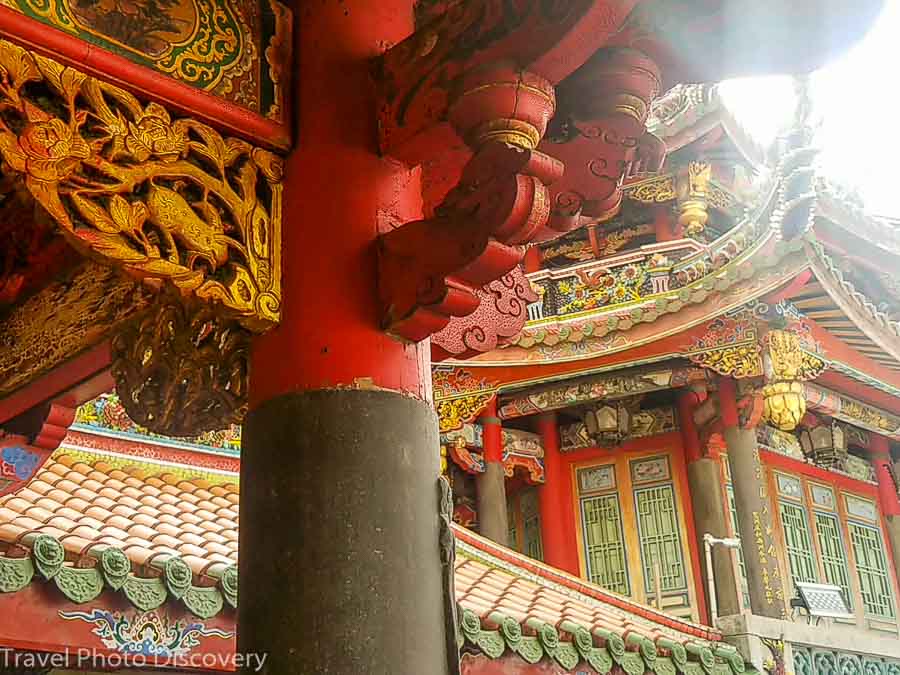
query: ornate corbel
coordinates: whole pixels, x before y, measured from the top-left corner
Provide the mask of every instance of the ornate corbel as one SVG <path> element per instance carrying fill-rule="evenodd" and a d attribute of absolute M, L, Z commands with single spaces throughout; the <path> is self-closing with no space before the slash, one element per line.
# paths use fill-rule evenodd
<path fill-rule="evenodd" d="M 379 92 L 379 139 L 382 152 L 412 165 L 449 156 L 441 170 L 456 185 L 426 220 L 407 223 L 381 236 L 379 244 L 379 289 L 385 331 L 414 342 L 444 329 L 452 319 L 472 314 L 482 302 L 477 291 L 508 273 L 522 260 L 522 244 L 551 239 L 583 223 L 581 216 L 591 214 L 590 208 L 571 213 L 561 208 L 551 220 L 553 199 L 548 187 L 563 175 L 563 165 L 554 154 L 559 145 L 543 142 L 548 122 L 556 112 L 554 84 L 564 81 L 597 50 L 625 19 L 626 11 L 588 0 L 559 3 L 528 2 L 513 4 L 498 0 L 456 4 L 379 58 L 375 69 Z M 573 103 L 586 91 L 605 91 L 602 96 L 588 98 L 597 105 L 584 116 L 566 114 L 573 132 L 593 139 L 588 180 L 610 193 L 621 195 L 617 186 L 628 171 L 659 167 L 663 152 L 660 142 L 642 132 L 650 99 L 658 93 L 659 77 L 652 66 L 650 97 L 646 97 L 643 64 L 627 60 L 632 51 L 616 49 L 598 57 L 613 64 L 611 70 L 593 58 L 591 73 L 569 83 Z M 576 129 L 582 120 L 602 125 Z"/>
<path fill-rule="evenodd" d="M 496 385 L 482 378 L 475 378 L 467 369 L 436 367 L 432 373 L 434 404 L 439 420 L 439 427 L 441 434 L 447 434 L 464 428 L 466 424 L 474 422 L 496 395 Z"/>
<path fill-rule="evenodd" d="M 236 319 L 252 330 L 263 330 L 278 321 L 281 300 L 280 277 L 281 159 L 238 138 L 224 138 L 209 126 L 188 118 L 176 118 L 158 103 L 144 104 L 127 91 L 0 39 L 0 150 L 4 173 L 13 176 L 54 221 L 72 247 L 153 286 L 170 285 Z"/>
<path fill-rule="evenodd" d="M 661 75 L 655 63 L 640 51 L 628 47 L 599 50 L 589 61 L 557 87 L 558 112 L 551 125 L 542 149 L 562 161 L 566 168 L 564 177 L 555 183 L 552 190 L 553 206 L 550 226 L 558 235 L 587 222 L 604 222 L 619 212 L 623 195 L 622 183 L 628 176 L 659 171 L 665 156 L 665 147 L 661 140 L 648 132 L 645 126 L 651 103 L 660 91 Z"/>
<path fill-rule="evenodd" d="M 816 378 L 827 367 L 824 360 L 803 350 L 799 336 L 794 332 L 787 330 L 770 330 L 764 337 L 765 348 L 763 360 L 766 383 L 760 391 L 763 397 L 763 417 L 766 421 L 782 431 L 790 431 L 796 428 L 806 412 L 805 388 L 802 382 Z"/>
<path fill-rule="evenodd" d="M 382 304 L 384 328 L 394 335 L 415 342 L 443 329 L 452 318 L 472 314 L 483 300 L 478 293 L 483 286 L 509 273 L 525 255 L 522 245 L 532 240 L 549 218 L 548 184 L 563 174 L 560 163 L 535 149 L 555 109 L 553 87 L 543 79 L 503 63 L 482 67 L 461 79 L 448 114 L 453 126 L 474 151 L 456 187 L 450 191 L 432 218 L 405 224 L 379 237 L 379 292 Z"/>
<path fill-rule="evenodd" d="M 38 204 L 73 248 L 95 261 L 142 282 L 144 292 L 125 322 L 107 321 L 113 340 L 113 375 L 129 416 L 152 431 L 175 436 L 193 435 L 240 421 L 245 404 L 247 346 L 252 332 L 262 332 L 279 321 L 281 301 L 281 236 L 282 160 L 271 152 L 234 138 L 224 138 L 211 127 L 192 119 L 173 116 L 159 103 L 143 103 L 127 91 L 0 39 L 0 154 L 3 170 L 15 189 Z M 137 295 L 125 285 L 120 302 Z M 102 287 L 112 291 L 118 287 L 106 282 Z"/>
<path fill-rule="evenodd" d="M 247 400 L 248 362 L 251 334 L 235 320 L 226 318 L 209 306 L 194 300 L 188 301 L 171 293 L 161 293 L 153 309 L 121 330 L 112 340 L 112 372 L 122 405 L 132 420 L 153 432 L 177 437 L 190 436 L 240 423 L 246 410 Z"/>
<path fill-rule="evenodd" d="M 800 329 L 770 329 L 763 333 L 766 327 L 751 316 L 719 317 L 709 324 L 708 329 L 684 354 L 688 359 L 723 376 L 733 378 L 744 384 L 739 406 L 743 424 L 753 426 L 761 419 L 784 431 L 794 430 L 805 414 L 807 390 L 803 383 L 817 377 L 827 367 L 825 360 L 808 350 Z"/>
<path fill-rule="evenodd" d="M 476 310 L 469 315 L 451 319 L 447 326 L 433 335 L 431 340 L 432 362 L 439 362 L 446 358 L 463 359 L 476 354 L 493 350 L 521 332 L 528 318 L 528 305 L 538 300 L 539 296 L 532 288 L 521 267 L 517 266 L 508 274 L 476 291 L 480 301 Z"/>

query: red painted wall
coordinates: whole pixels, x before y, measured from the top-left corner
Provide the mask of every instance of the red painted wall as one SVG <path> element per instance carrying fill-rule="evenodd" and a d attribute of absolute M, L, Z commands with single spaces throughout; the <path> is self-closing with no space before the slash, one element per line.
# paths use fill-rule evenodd
<path fill-rule="evenodd" d="M 17 650 L 68 653 L 70 666 L 98 670 L 106 657 L 110 666 L 126 665 L 124 649 L 106 647 L 99 634 L 101 625 L 77 618 L 64 618 L 60 613 L 90 615 L 97 609 L 123 616 L 133 625 L 148 614 L 156 614 L 164 626 L 172 627 L 180 621 L 182 628 L 192 624 L 199 624 L 204 632 L 216 629 L 226 635 L 197 635 L 198 646 L 189 649 L 179 665 L 185 666 L 190 663 L 203 670 L 231 670 L 236 647 L 236 613 L 228 608 L 212 619 L 199 619 L 174 603 L 167 602 L 159 609 L 144 613 L 134 607 L 119 593 L 104 591 L 96 600 L 80 605 L 69 602 L 51 582 L 39 581 L 35 571 L 35 580 L 27 587 L 17 592 L 0 594 L 0 645 Z M 171 660 L 160 658 L 156 665 L 173 664 Z M 203 668 L 205 654 L 207 668 Z M 84 660 L 78 663 L 79 654 Z"/>

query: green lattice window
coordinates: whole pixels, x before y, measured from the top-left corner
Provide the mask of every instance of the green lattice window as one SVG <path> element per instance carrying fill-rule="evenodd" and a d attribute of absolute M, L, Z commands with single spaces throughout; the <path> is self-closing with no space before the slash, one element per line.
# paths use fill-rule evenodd
<path fill-rule="evenodd" d="M 670 484 L 638 489 L 634 491 L 646 593 L 655 593 L 654 566 L 658 564 L 660 580 L 660 590 L 664 592 L 685 589 L 687 584 L 674 491 Z"/>
<path fill-rule="evenodd" d="M 521 552 L 520 544 L 518 539 L 517 516 L 516 510 L 512 501 L 507 501 L 507 515 L 508 537 L 507 542 L 509 547 L 514 550 Z"/>
<path fill-rule="evenodd" d="M 620 506 L 617 494 L 581 498 L 582 523 L 586 553 L 587 570 L 590 581 L 615 592 L 625 595 L 631 594 L 625 555 Z"/>
<path fill-rule="evenodd" d="M 736 503 L 733 488 L 728 485 L 727 490 L 732 528 L 732 533 L 735 538 L 740 539 L 740 535 L 737 517 Z M 738 564 L 740 571 L 741 577 L 746 584 L 746 570 L 743 558 L 742 551 L 738 548 Z"/>
<path fill-rule="evenodd" d="M 539 507 L 536 492 L 532 489 L 527 492 L 523 493 L 520 499 L 520 505 L 523 517 L 524 553 L 531 558 L 537 560 L 543 560 L 542 545 L 540 525 Z"/>
<path fill-rule="evenodd" d="M 846 555 L 841 536 L 839 521 L 834 515 L 816 512 L 814 516 L 825 576 L 826 583 L 841 587 L 847 600 L 851 605 L 851 593 Z"/>
<path fill-rule="evenodd" d="M 894 618 L 893 597 L 886 559 L 879 529 L 851 522 L 848 524 L 856 565 L 863 605 L 866 613 L 877 617 Z"/>
<path fill-rule="evenodd" d="M 792 579 L 796 582 L 817 582 L 816 568 L 806 513 L 803 507 L 790 503 L 780 502 L 780 511 L 782 524 L 784 532 L 786 548 Z"/>

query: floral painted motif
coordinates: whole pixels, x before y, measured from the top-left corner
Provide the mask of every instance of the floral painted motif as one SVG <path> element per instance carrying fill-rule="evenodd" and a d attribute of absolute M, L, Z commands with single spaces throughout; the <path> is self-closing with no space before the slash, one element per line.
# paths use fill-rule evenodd
<path fill-rule="evenodd" d="M 751 319 L 725 316 L 713 320 L 709 324 L 706 332 L 694 342 L 686 356 L 695 363 L 708 368 L 722 375 L 728 375 L 738 378 L 756 377 L 763 374 L 762 351 L 757 338 L 758 334 L 755 322 Z"/>
<path fill-rule="evenodd" d="M 614 271 L 604 271 L 579 275 L 580 281 L 561 281 L 557 288 L 564 301 L 559 310 L 562 315 L 587 310 L 612 304 L 619 304 L 641 300 L 644 292 L 642 287 L 648 275 L 648 264 L 628 264 Z"/>
<path fill-rule="evenodd" d="M 164 661 L 186 656 L 191 650 L 200 645 L 200 639 L 207 636 L 230 640 L 235 633 L 207 627 L 199 621 L 173 620 L 154 611 L 128 614 L 100 609 L 94 609 L 90 612 L 59 612 L 59 616 L 66 620 L 75 620 L 94 624 L 93 633 L 98 636 L 105 647 L 126 655 L 152 657 Z"/>

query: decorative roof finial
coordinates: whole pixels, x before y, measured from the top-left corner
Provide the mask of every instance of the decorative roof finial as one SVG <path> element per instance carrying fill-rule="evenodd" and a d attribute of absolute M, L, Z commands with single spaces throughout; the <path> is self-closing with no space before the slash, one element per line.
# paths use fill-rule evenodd
<path fill-rule="evenodd" d="M 781 135 L 783 147 L 782 151 L 802 148 L 811 146 L 818 124 L 814 120 L 814 105 L 811 93 L 811 78 L 808 74 L 793 77 L 793 87 L 795 95 L 795 107 L 792 121 Z"/>
<path fill-rule="evenodd" d="M 792 79 L 795 96 L 795 107 L 793 125 L 794 129 L 799 129 L 811 126 L 811 119 L 813 108 L 813 102 L 811 96 L 810 77 L 809 73 L 804 75 L 796 76 Z"/>

